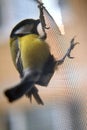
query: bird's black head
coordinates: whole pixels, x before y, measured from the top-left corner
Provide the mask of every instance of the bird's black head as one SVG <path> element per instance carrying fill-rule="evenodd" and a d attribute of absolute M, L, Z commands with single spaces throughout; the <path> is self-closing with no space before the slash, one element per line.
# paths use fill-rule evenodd
<path fill-rule="evenodd" d="M 11 38 L 18 37 L 19 35 L 19 37 L 29 34 L 35 34 L 39 35 L 37 29 L 37 27 L 40 22 L 40 21 L 38 18 L 37 20 L 31 19 L 26 19 L 22 21 L 17 24 L 13 29 L 10 35 Z"/>

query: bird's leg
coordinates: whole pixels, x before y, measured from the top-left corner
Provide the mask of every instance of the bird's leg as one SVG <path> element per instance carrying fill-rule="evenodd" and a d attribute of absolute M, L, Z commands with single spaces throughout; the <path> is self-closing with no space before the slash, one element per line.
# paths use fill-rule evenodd
<path fill-rule="evenodd" d="M 63 64 L 63 63 L 65 60 L 67 56 L 69 58 L 72 59 L 75 57 L 71 57 L 70 54 L 71 52 L 78 43 L 79 45 L 79 42 L 75 42 L 77 43 L 73 42 L 75 41 L 75 37 L 74 36 L 70 42 L 70 46 L 66 53 L 63 57 L 63 58 L 57 61 L 56 64 L 58 66 L 62 64 Z"/>
<path fill-rule="evenodd" d="M 44 104 L 39 94 L 38 95 L 38 90 L 34 85 L 31 90 L 32 91 L 28 91 L 26 94 L 26 95 L 30 100 L 31 103 L 32 101 L 32 96 L 33 96 L 38 104 L 40 104 L 44 105 Z"/>
<path fill-rule="evenodd" d="M 39 3 L 38 7 L 40 11 L 40 19 L 42 28 L 44 35 L 41 37 L 40 38 L 45 40 L 47 37 L 47 35 L 45 29 L 49 29 L 49 27 L 46 27 L 46 24 L 44 16 L 43 9 L 46 7 L 44 7 L 42 2 L 38 1 L 37 2 Z"/>

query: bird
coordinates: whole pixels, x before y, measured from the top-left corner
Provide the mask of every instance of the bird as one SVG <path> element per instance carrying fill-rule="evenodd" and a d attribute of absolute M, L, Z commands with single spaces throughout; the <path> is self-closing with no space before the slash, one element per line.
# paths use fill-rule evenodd
<path fill-rule="evenodd" d="M 37 20 L 31 19 L 25 19 L 17 24 L 13 29 L 10 35 L 10 47 L 12 59 L 15 67 L 19 73 L 21 80 L 18 84 L 9 89 L 5 90 L 5 96 L 8 98 L 9 102 L 12 102 L 18 99 L 24 95 L 25 95 L 30 98 L 30 102 L 31 100 L 32 95 L 33 95 L 38 104 L 44 104 L 38 93 L 38 89 L 35 86 L 35 84 L 44 85 L 42 86 L 47 86 L 48 83 L 51 77 L 51 75 L 47 73 L 49 73 L 53 71 L 54 73 L 54 69 L 53 67 L 55 63 L 55 59 L 54 58 L 52 54 L 51 56 L 49 45 L 42 39 L 41 39 L 37 30 L 38 24 L 39 26 L 40 21 L 38 18 Z M 51 66 L 50 64 L 52 62 Z M 45 75 L 48 74 L 47 76 Z M 50 65 L 50 68 L 49 67 Z"/>
<path fill-rule="evenodd" d="M 51 79 L 58 65 L 61 65 L 64 61 L 66 57 L 72 58 L 74 58 L 70 56 L 71 51 L 77 43 L 73 43 L 75 38 L 72 39 L 70 43 L 71 43 L 69 48 L 63 58 L 59 60 L 56 60 L 54 56 L 51 53 L 49 45 L 46 41 L 44 35 L 43 37 L 41 36 L 40 35 L 38 31 L 38 26 L 40 23 L 40 19 L 24 19 L 15 26 L 12 30 L 10 36 L 10 47 L 13 63 L 20 76 L 20 82 L 12 87 L 4 91 L 5 96 L 9 99 L 7 100 L 12 103 L 13 102 L 19 99 L 23 96 L 26 95 L 30 100 L 31 103 L 32 101 L 32 96 L 33 96 L 38 104 L 44 105 L 44 103 L 39 94 L 38 95 L 38 90 L 36 86 L 37 85 L 43 86 L 47 86 Z"/>

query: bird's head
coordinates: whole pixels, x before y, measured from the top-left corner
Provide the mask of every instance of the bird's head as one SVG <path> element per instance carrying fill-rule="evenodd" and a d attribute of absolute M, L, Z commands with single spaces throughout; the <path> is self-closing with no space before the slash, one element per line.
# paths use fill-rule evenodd
<path fill-rule="evenodd" d="M 29 34 L 35 34 L 39 35 L 38 30 L 37 29 L 40 22 L 40 21 L 38 18 L 37 20 L 31 19 L 26 19 L 22 21 L 17 24 L 13 29 L 10 35 L 11 38 L 14 38 L 19 36 L 19 37 Z"/>

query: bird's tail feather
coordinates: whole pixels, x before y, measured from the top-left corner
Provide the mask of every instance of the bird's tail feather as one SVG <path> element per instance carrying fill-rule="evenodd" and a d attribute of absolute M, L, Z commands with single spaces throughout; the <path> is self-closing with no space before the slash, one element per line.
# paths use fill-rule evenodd
<path fill-rule="evenodd" d="M 38 89 L 36 88 L 32 82 L 22 82 L 18 84 L 12 88 L 8 89 L 4 92 L 6 97 L 8 98 L 9 102 L 12 102 L 20 98 L 21 98 L 25 93 L 28 98 L 29 96 L 31 103 L 32 101 L 32 96 L 33 96 L 38 104 L 44 105 L 44 104 L 41 98 L 38 93 Z"/>
<path fill-rule="evenodd" d="M 38 90 L 34 85 L 31 90 L 32 91 L 27 92 L 26 95 L 26 96 L 30 98 L 30 102 L 32 102 L 32 96 L 33 96 L 38 104 L 44 105 L 44 104 L 41 98 L 38 93 Z"/>
<path fill-rule="evenodd" d="M 33 88 L 33 83 L 31 82 L 22 82 L 18 84 L 17 85 L 10 89 L 8 89 L 4 92 L 6 97 L 8 98 L 9 102 L 12 102 L 18 99 L 24 95 L 27 91 L 31 90 L 32 86 Z"/>

